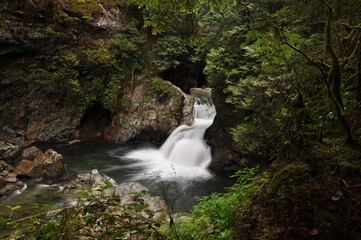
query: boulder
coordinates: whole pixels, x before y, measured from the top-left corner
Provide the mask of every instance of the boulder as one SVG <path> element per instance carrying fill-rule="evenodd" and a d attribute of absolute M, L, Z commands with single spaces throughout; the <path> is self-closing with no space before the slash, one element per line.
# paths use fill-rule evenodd
<path fill-rule="evenodd" d="M 72 183 L 78 186 L 85 185 L 89 186 L 102 184 L 103 182 L 107 180 L 107 178 L 101 175 L 98 171 L 99 170 L 94 169 L 89 173 L 82 173 L 78 174 L 76 178 L 72 181 Z"/>
<path fill-rule="evenodd" d="M 39 155 L 42 154 L 41 150 L 36 147 L 37 146 L 32 146 L 32 147 L 24 149 L 21 154 L 20 156 L 22 159 L 33 160 Z"/>
<path fill-rule="evenodd" d="M 25 160 L 21 160 L 16 166 L 16 171 L 19 177 L 24 178 L 41 178 L 43 175 L 42 169 L 42 165 L 33 161 L 27 160 L 23 159 Z"/>
<path fill-rule="evenodd" d="M 134 204 L 141 204 L 147 206 L 144 210 L 137 214 L 137 216 L 146 219 L 153 218 L 153 220 L 161 221 L 166 219 L 169 213 L 168 207 L 164 199 L 158 196 L 152 196 L 147 188 L 138 182 L 133 182 L 123 183 L 116 186 L 109 186 L 104 188 L 105 184 L 105 181 L 109 181 L 113 183 L 111 179 L 100 175 L 97 170 L 94 170 L 90 173 L 84 173 L 78 174 L 76 178 L 69 183 L 64 185 L 64 191 L 66 194 L 74 196 L 79 195 L 79 189 L 89 186 L 92 192 L 91 196 L 96 198 L 99 200 L 90 202 L 88 198 L 82 197 L 77 204 L 84 205 L 105 202 L 112 198 L 119 199 L 118 206 L 107 206 L 107 211 L 121 216 L 126 211 L 130 214 L 135 214 L 135 211 L 131 208 L 125 207 Z M 154 215 L 150 214 L 150 210 Z M 122 206 L 124 207 L 117 207 Z"/>
<path fill-rule="evenodd" d="M 68 187 L 68 190 L 70 185 L 70 189 L 74 189 L 74 185 L 77 188 L 86 186 L 87 187 L 93 186 L 92 187 L 95 192 L 98 191 L 98 194 L 102 196 L 103 197 L 108 197 L 113 195 L 115 191 L 114 188 L 107 188 L 103 191 L 99 192 L 100 189 L 106 185 L 106 181 L 110 181 L 111 179 L 112 178 L 107 178 L 103 176 L 95 169 L 96 170 L 92 170 L 92 172 L 88 173 L 82 173 L 77 175 L 77 176 Z M 85 201 L 84 199 L 80 201 Z"/>
<path fill-rule="evenodd" d="M 62 155 L 51 149 L 47 149 L 45 153 L 40 153 L 42 154 L 37 155 L 33 161 L 27 160 L 25 159 L 20 161 L 16 166 L 16 171 L 19 176 L 27 178 L 38 178 L 42 177 L 49 178 L 54 178 L 58 177 L 62 174 L 64 170 L 64 166 L 63 159 Z M 35 149 L 34 152 L 38 152 Z"/>
<path fill-rule="evenodd" d="M 216 88 L 212 92 L 214 105 L 215 105 L 217 110 L 217 114 L 211 127 L 207 131 L 205 137 L 208 143 L 212 150 L 212 161 L 209 167 L 214 171 L 221 173 L 233 173 L 239 169 L 243 167 L 241 161 L 242 156 L 234 148 L 231 132 L 231 128 L 235 128 L 239 122 L 237 119 L 242 117 L 236 114 L 232 105 L 226 103 L 226 100 L 224 94 L 221 90 Z"/>
<path fill-rule="evenodd" d="M 39 163 L 43 166 L 43 176 L 47 178 L 54 178 L 58 177 L 63 173 L 65 169 L 63 161 L 63 156 L 55 151 L 51 149 L 47 149 L 45 153 L 38 156 L 34 159 L 34 162 Z"/>
<path fill-rule="evenodd" d="M 169 209 L 167 204 L 164 199 L 158 196 L 154 196 L 150 194 L 148 189 L 139 182 L 129 182 L 123 183 L 118 185 L 115 190 L 115 195 L 120 196 L 120 205 L 130 204 L 136 202 L 139 197 L 144 200 L 143 204 L 147 206 L 146 211 L 142 211 L 140 214 L 145 218 L 149 218 L 150 217 L 148 212 L 149 210 L 154 213 L 154 220 L 162 220 L 166 219 L 169 214 Z"/>
<path fill-rule="evenodd" d="M 154 77 L 139 80 L 137 85 L 123 97 L 127 102 L 123 107 L 124 109 L 113 117 L 111 124 L 105 129 L 105 139 L 120 142 L 126 142 L 133 139 L 162 142 L 177 127 L 182 124 L 189 124 L 193 122 L 192 113 L 192 107 L 194 102 L 194 98 L 183 93 L 181 89 L 167 81 Z"/>
<path fill-rule="evenodd" d="M 18 180 L 15 173 L 15 169 L 10 165 L 4 161 L 0 161 L 0 196 L 8 195 L 9 194 L 24 187 L 25 185 L 22 181 Z"/>
<path fill-rule="evenodd" d="M 19 146 L 11 144 L 12 143 L 7 143 L 3 141 L 1 141 L 0 144 L 0 159 L 9 160 L 15 157 L 19 152 L 21 150 Z"/>

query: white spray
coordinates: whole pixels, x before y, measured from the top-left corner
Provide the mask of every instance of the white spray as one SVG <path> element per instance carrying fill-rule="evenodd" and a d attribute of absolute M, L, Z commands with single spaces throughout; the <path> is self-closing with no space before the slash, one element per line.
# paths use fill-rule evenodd
<path fill-rule="evenodd" d="M 212 103 L 198 99 L 196 99 L 193 110 L 194 123 L 190 126 L 186 125 L 182 125 L 175 129 L 162 146 L 158 149 L 144 149 L 132 151 L 125 156 L 125 159 L 137 161 L 131 165 L 142 167 L 143 171 L 134 175 L 133 179 L 138 180 L 146 177 L 146 174 L 156 173 L 163 179 L 174 178 L 174 173 L 178 179 L 178 177 L 185 180 L 203 179 L 207 179 L 211 177 L 211 175 L 207 169 L 211 161 L 211 152 L 210 148 L 203 139 L 205 134 L 206 129 L 212 125 L 216 112 L 215 107 Z"/>

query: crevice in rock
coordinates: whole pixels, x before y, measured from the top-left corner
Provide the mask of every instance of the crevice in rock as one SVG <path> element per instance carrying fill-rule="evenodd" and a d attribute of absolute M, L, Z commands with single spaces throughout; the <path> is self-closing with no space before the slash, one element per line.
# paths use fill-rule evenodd
<path fill-rule="evenodd" d="M 80 123 L 79 129 L 80 139 L 99 138 L 103 138 L 105 129 L 111 122 L 111 115 L 110 111 L 97 104 L 91 106 L 85 111 Z"/>
<path fill-rule="evenodd" d="M 170 81 L 173 84 L 181 89 L 184 93 L 189 94 L 191 88 L 200 87 L 201 87 L 205 86 L 207 82 L 203 70 L 205 66 L 204 64 L 193 65 L 191 64 L 181 64 L 177 66 L 178 67 L 168 69 L 162 72 L 161 75 L 162 79 Z"/>

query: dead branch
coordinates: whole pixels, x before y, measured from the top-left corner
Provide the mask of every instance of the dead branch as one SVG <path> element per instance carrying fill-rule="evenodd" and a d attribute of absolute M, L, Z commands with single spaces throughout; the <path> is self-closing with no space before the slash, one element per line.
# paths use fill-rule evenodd
<path fill-rule="evenodd" d="M 75 206 L 68 206 L 63 208 L 50 211 L 34 215 L 28 216 L 24 218 L 18 219 L 7 223 L 7 225 L 11 225 L 12 224 L 21 222 L 38 217 L 43 216 L 44 216 L 55 213 L 60 212 L 66 209 L 69 209 L 77 207 Z"/>

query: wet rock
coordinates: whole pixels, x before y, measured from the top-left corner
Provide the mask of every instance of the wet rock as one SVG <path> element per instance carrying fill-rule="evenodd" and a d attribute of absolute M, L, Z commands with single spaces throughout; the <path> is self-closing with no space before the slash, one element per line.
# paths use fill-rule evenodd
<path fill-rule="evenodd" d="M 8 173 L 6 177 L 4 179 L 6 182 L 11 183 L 15 183 L 17 180 L 16 175 L 13 173 Z"/>
<path fill-rule="evenodd" d="M 210 165 L 210 168 L 215 171 L 221 173 L 226 173 L 224 172 L 232 173 L 241 168 L 240 158 L 241 160 L 241 154 L 235 151 L 231 133 L 231 128 L 235 128 L 239 122 L 235 120 L 240 117 L 236 115 L 232 106 L 232 105 L 226 103 L 224 95 L 222 91 L 218 89 L 214 89 L 212 92 L 214 105 L 216 106 L 217 114 L 211 127 L 207 131 L 205 137 L 208 143 L 212 150 L 212 161 Z"/>
<path fill-rule="evenodd" d="M 0 159 L 9 160 L 13 158 L 19 153 L 20 149 L 20 147 L 16 145 L 13 145 L 9 143 L 6 143 L 2 141 L 0 143 Z"/>
<path fill-rule="evenodd" d="M 4 161 L 0 161 L 0 196 L 8 195 L 9 194 L 24 187 L 25 184 L 21 181 L 16 178 L 15 169 L 10 165 Z"/>
<path fill-rule="evenodd" d="M 221 173 L 231 173 L 235 172 L 243 167 L 247 167 L 246 163 L 243 163 L 239 160 L 241 159 L 239 154 L 238 154 L 234 151 L 228 148 L 222 147 L 216 147 L 213 149 L 212 161 L 210 167 L 212 170 Z"/>
<path fill-rule="evenodd" d="M 63 159 L 62 155 L 51 149 L 49 149 L 44 153 L 39 154 L 33 161 L 24 159 L 17 164 L 15 168 L 18 176 L 26 178 L 38 178 L 42 177 L 49 178 L 55 178 L 60 176 L 64 171 L 64 166 Z"/>
<path fill-rule="evenodd" d="M 21 160 L 16 166 L 16 171 L 19 177 L 24 178 L 38 178 L 42 177 L 42 168 L 41 164 L 35 163 L 34 161 L 26 160 Z"/>
<path fill-rule="evenodd" d="M 24 149 L 21 154 L 20 156 L 22 159 L 33 160 L 39 155 L 42 154 L 41 150 L 36 147 L 37 146 L 32 146 L 32 147 Z"/>
<path fill-rule="evenodd" d="M 99 190 L 106 185 L 108 181 L 113 182 L 111 178 L 103 176 L 95 169 L 90 172 L 78 174 L 74 179 L 69 182 L 63 183 L 62 185 L 64 188 L 63 192 L 68 195 L 72 196 L 78 195 L 82 188 L 88 188 L 90 187 L 94 189 L 92 190 Z M 115 192 L 114 188 L 107 188 L 99 195 L 108 196 L 112 196 Z M 79 201 L 83 203 L 80 204 L 84 204 L 86 201 L 86 199 L 82 199 Z"/>
<path fill-rule="evenodd" d="M 63 156 L 55 151 L 51 149 L 47 149 L 45 153 L 38 156 L 34 159 L 34 162 L 42 164 L 43 168 L 43 176 L 47 178 L 55 178 L 60 176 L 64 171 L 64 169 Z"/>
<path fill-rule="evenodd" d="M 108 180 L 107 178 L 103 176 L 95 169 L 88 173 L 81 173 L 77 175 L 77 177 L 71 182 L 78 186 L 83 185 L 87 185 L 89 186 L 94 185 L 98 185 L 103 183 Z"/>
<path fill-rule="evenodd" d="M 22 181 L 17 181 L 14 183 L 8 183 L 4 186 L 0 188 L 0 196 L 3 196 L 8 195 L 14 192 L 14 191 L 22 189 L 25 185 Z"/>
<path fill-rule="evenodd" d="M 22 136 L 18 136 L 18 135 L 14 130 L 9 128 L 10 127 L 4 126 L 0 131 L 0 140 L 1 138 L 0 145 L 0 159 L 6 160 L 10 160 L 15 158 L 26 144 L 24 139 Z"/>

